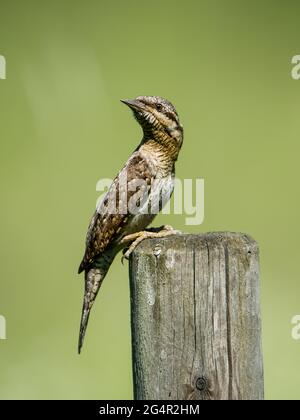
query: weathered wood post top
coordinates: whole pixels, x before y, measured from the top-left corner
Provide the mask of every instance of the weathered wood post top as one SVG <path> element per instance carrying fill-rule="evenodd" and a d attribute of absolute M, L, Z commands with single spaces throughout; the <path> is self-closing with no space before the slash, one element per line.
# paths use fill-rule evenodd
<path fill-rule="evenodd" d="M 257 243 L 247 235 L 239 233 L 180 234 L 164 238 L 144 240 L 135 250 L 130 260 L 130 276 L 134 391 L 135 399 L 174 400 L 229 399 L 239 399 L 262 400 L 264 395 L 259 288 L 259 259 Z"/>

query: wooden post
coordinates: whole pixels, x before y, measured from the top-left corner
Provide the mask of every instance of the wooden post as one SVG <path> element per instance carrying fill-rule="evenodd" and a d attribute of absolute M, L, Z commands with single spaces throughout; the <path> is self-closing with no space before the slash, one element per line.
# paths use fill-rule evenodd
<path fill-rule="evenodd" d="M 238 233 L 210 233 L 196 235 L 186 234 L 176 235 L 164 238 L 144 240 L 134 252 L 130 260 L 131 311 L 132 329 L 133 369 L 134 395 L 135 399 L 154 400 L 219 400 L 236 400 L 240 399 L 261 400 L 264 396 L 259 289 L 259 274 L 258 247 L 255 241 L 247 235 Z"/>

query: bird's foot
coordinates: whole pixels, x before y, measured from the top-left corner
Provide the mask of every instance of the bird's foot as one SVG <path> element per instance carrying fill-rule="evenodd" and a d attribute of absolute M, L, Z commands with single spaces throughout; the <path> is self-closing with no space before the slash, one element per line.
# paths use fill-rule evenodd
<path fill-rule="evenodd" d="M 131 254 L 135 249 L 139 243 L 148 238 L 160 238 L 176 234 L 181 233 L 180 231 L 173 229 L 173 227 L 169 225 L 164 225 L 157 228 L 150 228 L 143 231 L 137 232 L 126 236 L 122 239 L 121 244 L 126 244 L 131 242 L 130 246 L 123 250 L 123 255 L 121 259 L 123 265 L 124 259 L 128 260 Z"/>

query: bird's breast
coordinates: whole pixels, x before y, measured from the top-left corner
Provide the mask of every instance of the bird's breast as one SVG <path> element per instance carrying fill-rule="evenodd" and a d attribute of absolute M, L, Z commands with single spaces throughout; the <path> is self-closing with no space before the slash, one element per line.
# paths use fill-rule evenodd
<path fill-rule="evenodd" d="M 134 209 L 134 213 L 132 215 L 131 220 L 126 229 L 126 234 L 136 232 L 144 229 L 152 222 L 154 218 L 170 199 L 174 188 L 174 174 L 170 174 L 169 176 L 161 178 L 156 178 L 152 179 L 151 184 L 149 189 L 142 199 L 140 204 Z"/>

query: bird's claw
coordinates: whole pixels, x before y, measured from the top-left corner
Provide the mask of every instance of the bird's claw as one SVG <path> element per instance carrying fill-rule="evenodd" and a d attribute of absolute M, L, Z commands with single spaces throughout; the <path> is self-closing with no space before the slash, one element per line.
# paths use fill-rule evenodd
<path fill-rule="evenodd" d="M 127 243 L 128 241 L 132 241 L 129 247 L 125 248 L 123 251 L 123 255 L 121 258 L 121 263 L 124 264 L 124 259 L 129 260 L 129 258 L 132 253 L 140 242 L 147 238 L 159 238 L 181 233 L 180 231 L 173 229 L 173 227 L 169 225 L 165 225 L 159 228 L 150 228 L 150 229 L 125 236 L 122 241 L 123 243 Z"/>
<path fill-rule="evenodd" d="M 123 251 L 123 256 L 122 254 L 121 261 L 122 265 L 124 265 L 124 260 L 129 260 L 129 255 L 130 257 L 131 251 L 128 255 L 129 248 L 125 248 Z"/>

